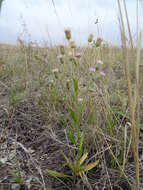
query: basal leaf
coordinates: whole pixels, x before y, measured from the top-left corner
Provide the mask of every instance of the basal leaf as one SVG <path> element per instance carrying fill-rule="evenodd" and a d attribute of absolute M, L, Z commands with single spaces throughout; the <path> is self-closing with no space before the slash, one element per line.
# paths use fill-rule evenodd
<path fill-rule="evenodd" d="M 98 160 L 95 162 L 91 163 L 84 167 L 83 171 L 86 172 L 87 172 L 97 166 L 99 162 L 99 160 Z"/>
<path fill-rule="evenodd" d="M 81 166 L 83 163 L 86 159 L 88 155 L 87 151 L 86 153 L 84 153 L 79 162 Z"/>
<path fill-rule="evenodd" d="M 48 176 L 50 176 L 58 178 L 65 178 L 72 177 L 63 173 L 52 170 L 46 169 L 46 172 Z"/>
<path fill-rule="evenodd" d="M 72 144 L 76 145 L 76 140 L 74 134 L 75 133 L 69 130 L 67 130 L 67 135 L 68 139 Z"/>

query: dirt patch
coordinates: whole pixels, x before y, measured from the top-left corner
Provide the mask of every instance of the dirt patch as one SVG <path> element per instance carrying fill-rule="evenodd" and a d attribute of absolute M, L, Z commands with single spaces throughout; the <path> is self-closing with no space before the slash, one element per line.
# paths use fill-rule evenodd
<path fill-rule="evenodd" d="M 30 102 L 24 102 L 15 108 L 10 110 L 9 112 L 1 107 L 0 114 L 0 169 L 0 184 L 3 185 L 0 189 L 26 189 L 35 190 L 44 189 L 63 190 L 67 190 L 69 189 L 74 190 L 89 189 L 83 183 L 79 177 L 72 176 L 74 177 L 69 180 L 66 179 L 62 180 L 53 178 L 46 175 L 46 168 L 64 172 L 67 174 L 72 175 L 71 171 L 66 165 L 60 152 L 62 149 L 67 154 L 69 154 L 69 148 L 65 136 L 64 129 L 58 126 L 54 126 L 54 131 L 50 128 L 47 122 L 43 118 L 42 114 L 39 109 L 34 103 Z M 119 180 L 119 174 L 117 170 L 110 169 L 106 167 L 106 162 L 108 162 L 108 158 L 104 160 L 105 155 L 101 154 L 98 158 L 103 159 L 99 165 L 99 166 L 89 172 L 87 177 L 92 189 L 110 189 L 111 184 L 114 189 L 120 189 L 120 187 L 127 190 L 131 188 L 124 177 Z M 127 171 L 131 177 L 134 176 L 133 170 L 131 169 L 133 165 L 129 165 Z"/>

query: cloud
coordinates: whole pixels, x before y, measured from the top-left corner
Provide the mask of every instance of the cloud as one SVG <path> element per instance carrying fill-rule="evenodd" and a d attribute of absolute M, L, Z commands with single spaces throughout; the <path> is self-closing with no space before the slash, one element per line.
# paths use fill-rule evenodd
<path fill-rule="evenodd" d="M 24 38 L 26 39 L 29 33 L 31 40 L 35 41 L 46 41 L 54 43 L 61 43 L 65 42 L 64 35 L 64 28 L 71 27 L 73 37 L 77 42 L 82 44 L 87 42 L 87 38 L 89 33 L 94 33 L 96 38 L 98 36 L 98 32 L 97 27 L 94 23 L 97 17 L 99 19 L 99 23 L 98 27 L 99 29 L 99 33 L 105 40 L 110 41 L 114 43 L 119 43 L 120 39 L 117 15 L 118 17 L 118 11 L 116 1 L 108 0 L 105 4 L 105 0 L 75 0 L 77 1 L 69 0 L 54 0 L 54 6 L 52 0 L 21 0 L 23 1 L 15 0 L 5 0 L 3 4 L 2 11 L 0 19 L 0 32 L 1 30 L 0 41 L 3 42 L 16 42 L 18 36 L 22 34 L 25 30 Z M 132 31 L 135 33 L 136 23 L 135 1 L 127 0 L 127 5 L 129 13 L 129 19 L 130 17 Z"/>

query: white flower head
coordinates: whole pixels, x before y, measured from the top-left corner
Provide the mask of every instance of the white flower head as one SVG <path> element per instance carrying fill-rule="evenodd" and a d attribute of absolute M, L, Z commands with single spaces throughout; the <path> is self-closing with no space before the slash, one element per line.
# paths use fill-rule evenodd
<path fill-rule="evenodd" d="M 75 56 L 76 58 L 80 59 L 81 57 L 81 53 L 76 53 Z"/>
<path fill-rule="evenodd" d="M 70 57 L 71 55 L 72 57 L 73 53 L 71 51 L 68 53 Z"/>
<path fill-rule="evenodd" d="M 78 101 L 81 102 L 84 100 L 82 98 L 78 98 Z"/>
<path fill-rule="evenodd" d="M 104 64 L 102 60 L 97 60 L 97 64 L 103 65 Z"/>
<path fill-rule="evenodd" d="M 69 78 L 68 80 L 67 78 L 66 82 L 70 82 Z"/>
<path fill-rule="evenodd" d="M 54 80 L 52 79 L 51 78 L 50 83 L 54 83 Z"/>
<path fill-rule="evenodd" d="M 57 57 L 59 60 L 63 58 L 63 55 L 61 54 L 60 53 Z"/>
<path fill-rule="evenodd" d="M 92 67 L 90 67 L 89 70 L 89 72 L 96 72 L 96 68 Z"/>
<path fill-rule="evenodd" d="M 58 73 L 60 71 L 58 70 L 60 69 L 56 68 L 51 71 L 54 73 Z"/>
<path fill-rule="evenodd" d="M 106 75 L 104 71 L 100 71 L 100 73 L 104 78 Z"/>

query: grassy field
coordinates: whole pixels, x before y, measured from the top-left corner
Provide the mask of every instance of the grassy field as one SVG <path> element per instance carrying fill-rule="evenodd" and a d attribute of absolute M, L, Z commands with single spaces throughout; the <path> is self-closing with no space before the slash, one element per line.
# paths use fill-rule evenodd
<path fill-rule="evenodd" d="M 83 47 L 77 46 L 73 40 L 71 30 L 65 29 L 65 35 L 66 45 L 62 45 L 51 47 L 40 47 L 32 42 L 26 43 L 19 38 L 17 45 L 12 45 L 0 44 L 0 190 L 95 190 L 139 190 L 143 189 L 143 74 L 143 51 L 141 47 L 141 35 L 139 31 L 138 10 L 138 0 L 137 3 L 137 25 L 136 42 L 134 45 L 125 0 L 123 2 L 127 24 L 128 35 L 126 33 L 122 10 L 119 0 L 117 0 L 119 11 L 119 23 L 121 35 L 122 47 L 116 47 L 105 43 L 103 39 L 99 37 L 95 38 L 93 34 L 90 34 L 87 40 L 87 46 Z"/>
<path fill-rule="evenodd" d="M 137 189 L 136 168 L 136 163 L 134 157 L 134 147 L 132 143 L 132 123 L 130 115 L 127 79 L 126 74 L 124 53 L 122 49 L 101 43 L 99 38 L 93 43 L 92 35 L 87 39 L 89 44 L 88 47 L 76 47 L 75 43 L 71 41 L 70 31 L 66 30 L 65 34 L 67 39 L 67 46 L 48 47 L 41 48 L 31 43 L 27 45 L 21 40 L 18 45 L 14 46 L 0 44 L 0 140 L 1 144 L 0 163 L 1 168 L 0 175 L 0 181 L 3 185 L 2 189 L 7 189 L 12 183 L 12 188 L 46 189 L 71 189 L 75 190 L 88 189 Z M 140 188 L 142 187 L 143 181 L 143 109 L 142 95 L 143 78 L 142 74 L 143 70 L 143 53 L 141 49 L 139 66 L 140 76 L 139 80 L 140 84 L 139 91 L 140 89 L 140 119 L 139 140 L 138 155 L 139 177 Z M 137 48 L 131 49 L 128 48 L 128 62 L 130 67 L 131 81 L 131 90 L 135 95 L 136 80 L 135 65 L 137 57 Z"/>

